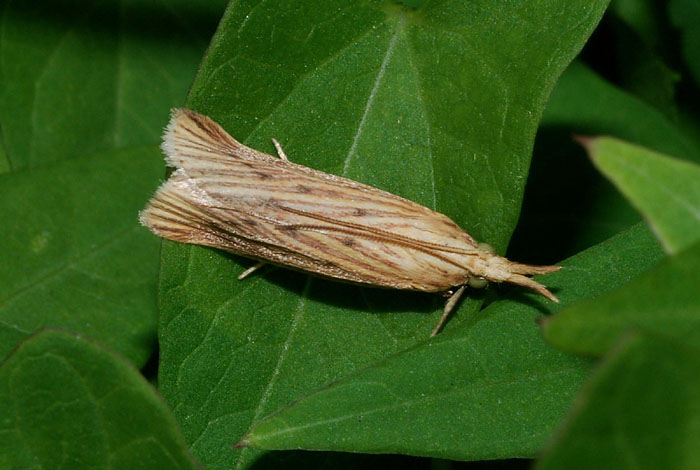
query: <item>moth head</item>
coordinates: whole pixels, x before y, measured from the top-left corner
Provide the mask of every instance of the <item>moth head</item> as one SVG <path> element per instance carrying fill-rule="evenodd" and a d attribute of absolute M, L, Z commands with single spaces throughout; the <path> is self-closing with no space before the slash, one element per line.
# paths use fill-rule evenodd
<path fill-rule="evenodd" d="M 481 276 L 470 276 L 467 281 L 467 284 L 472 288 L 479 289 L 484 288 L 488 284 L 488 280 L 485 277 Z"/>
<path fill-rule="evenodd" d="M 562 267 L 558 266 L 538 266 L 516 263 L 495 254 L 493 248 L 485 244 L 480 244 L 479 247 L 481 254 L 480 272 L 474 274 L 480 275 L 470 277 L 468 283 L 472 288 L 472 279 L 474 279 L 474 283 L 478 285 L 478 280 L 483 279 L 488 281 L 501 283 L 505 282 L 522 286 L 534 291 L 554 302 L 558 302 L 558 299 L 543 285 L 527 276 L 542 274 L 546 274 L 558 271 Z"/>

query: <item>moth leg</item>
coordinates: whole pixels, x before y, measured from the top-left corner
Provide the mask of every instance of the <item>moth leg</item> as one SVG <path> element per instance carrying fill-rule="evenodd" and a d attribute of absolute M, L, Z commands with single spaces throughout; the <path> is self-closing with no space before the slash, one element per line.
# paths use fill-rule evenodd
<path fill-rule="evenodd" d="M 282 148 L 281 144 L 276 140 L 277 139 L 272 138 L 272 141 L 275 146 L 275 147 L 280 158 L 285 161 L 289 161 L 289 160 Z"/>
<path fill-rule="evenodd" d="M 244 279 L 262 267 L 267 263 L 264 262 L 258 262 L 253 266 L 247 269 L 237 277 L 238 280 L 242 280 Z"/>
<path fill-rule="evenodd" d="M 448 299 L 445 304 L 443 313 L 440 319 L 435 327 L 432 331 L 430 337 L 436 336 L 440 331 L 446 322 L 448 318 L 452 312 L 466 289 L 467 285 L 463 285 L 455 292 Z"/>

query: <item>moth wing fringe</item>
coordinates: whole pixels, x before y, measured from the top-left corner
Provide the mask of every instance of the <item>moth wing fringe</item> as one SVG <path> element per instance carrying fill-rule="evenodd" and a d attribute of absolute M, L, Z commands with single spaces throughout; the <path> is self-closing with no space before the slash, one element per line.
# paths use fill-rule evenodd
<path fill-rule="evenodd" d="M 170 177 L 156 192 L 147 205 L 139 214 L 139 222 L 157 235 L 168 239 L 180 242 L 217 246 L 216 237 L 211 231 L 211 225 L 215 222 L 210 214 L 201 209 L 203 201 L 201 199 L 207 196 L 192 184 L 182 170 L 177 170 Z"/>
<path fill-rule="evenodd" d="M 185 108 L 176 108 L 171 111 L 171 118 L 164 132 L 161 148 L 165 155 L 169 166 L 186 170 L 191 167 L 200 168 L 204 166 L 211 166 L 234 158 L 279 160 L 274 157 L 247 147 L 235 139 L 229 134 L 217 123 L 208 117 Z"/>

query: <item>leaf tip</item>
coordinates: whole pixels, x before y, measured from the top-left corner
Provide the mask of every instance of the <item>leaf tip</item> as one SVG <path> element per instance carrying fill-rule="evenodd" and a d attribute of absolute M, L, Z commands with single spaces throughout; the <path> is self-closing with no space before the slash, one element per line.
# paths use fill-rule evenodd
<path fill-rule="evenodd" d="M 232 449 L 241 449 L 249 446 L 249 442 L 246 437 L 244 437 L 237 442 L 237 443 L 232 446 Z"/>
<path fill-rule="evenodd" d="M 241 438 L 238 442 L 231 446 L 232 449 L 242 449 L 250 446 L 250 439 L 248 439 L 248 434 L 247 434 Z"/>
<path fill-rule="evenodd" d="M 592 148 L 595 138 L 590 136 L 582 135 L 576 135 L 576 134 L 572 136 L 573 140 L 580 144 L 588 152 L 586 153 L 592 154 L 593 150 Z"/>

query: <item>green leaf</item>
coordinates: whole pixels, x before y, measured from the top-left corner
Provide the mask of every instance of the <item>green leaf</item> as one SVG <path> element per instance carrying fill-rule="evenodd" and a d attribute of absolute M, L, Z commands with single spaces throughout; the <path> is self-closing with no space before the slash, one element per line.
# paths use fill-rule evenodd
<path fill-rule="evenodd" d="M 449 214 L 478 238 L 503 248 L 518 214 L 525 174 L 532 140 L 544 102 L 556 78 L 594 26 L 605 2 L 584 11 L 570 10 L 582 16 L 580 22 L 555 16 L 547 1 L 506 11 L 489 6 L 449 1 L 415 11 L 385 6 L 378 2 L 324 5 L 319 15 L 306 15 L 307 10 L 318 11 L 312 3 L 290 6 L 282 2 L 264 2 L 251 13 L 249 5 L 236 5 L 226 14 L 188 98 L 189 105 L 208 114 L 247 144 L 272 152 L 271 136 L 280 139 L 288 155 L 296 162 L 378 186 Z M 549 26 L 539 29 L 526 22 L 528 18 Z M 573 27 L 572 31 L 554 33 L 554 28 Z M 268 39 L 271 21 L 276 33 Z M 303 23 L 299 17 L 313 18 Z"/>
<path fill-rule="evenodd" d="M 543 330 L 546 339 L 556 346 L 570 351 L 593 354 L 602 354 L 610 348 L 624 331 L 635 328 L 675 338 L 678 341 L 700 347 L 700 300 L 696 293 L 697 281 L 700 277 L 700 243 L 695 245 L 664 261 L 638 278 L 616 290 L 594 300 L 578 303 L 564 310 L 545 322 Z"/>
<path fill-rule="evenodd" d="M 588 371 L 587 361 L 555 351 L 544 343 L 534 320 L 544 312 L 555 309 L 551 303 L 518 292 L 518 298 L 494 303 L 471 319 L 471 323 L 452 333 L 444 333 L 435 338 L 368 367 L 298 401 L 256 424 L 242 443 L 268 449 L 302 448 L 373 452 L 397 452 L 465 460 L 533 456 L 563 416 Z M 563 270 L 545 279 L 565 305 L 624 283 L 663 255 L 657 243 L 645 227 L 639 226 L 628 232 L 562 263 Z"/>
<path fill-rule="evenodd" d="M 554 90 L 541 123 L 542 128 L 556 128 L 566 127 L 571 131 L 581 134 L 589 135 L 606 134 L 682 158 L 700 162 L 697 148 L 679 128 L 675 122 L 671 120 L 656 108 L 609 83 L 579 62 L 574 62 L 564 74 Z"/>
<path fill-rule="evenodd" d="M 697 404 L 700 393 L 700 355 L 698 349 L 652 336 L 636 335 L 628 338 L 613 351 L 592 378 L 584 391 L 577 399 L 571 415 L 545 451 L 536 470 L 611 468 L 623 470 L 644 468 L 655 469 L 697 469 L 700 465 L 700 449 L 696 444 L 700 439 L 700 409 Z"/>
<path fill-rule="evenodd" d="M 158 255 L 158 241 L 137 226 L 136 216 L 165 170 L 155 149 L 138 149 L 130 146 L 157 143 L 170 106 L 181 104 L 223 5 L 222 0 L 191 2 L 168 0 L 156 8 L 147 0 L 39 3 L 10 0 L 0 5 L 0 173 L 16 172 L 0 176 L 0 221 L 4 238 L 0 251 L 3 267 L 0 273 L 0 358 L 16 346 L 16 342 L 43 325 L 63 326 L 100 339 L 142 366 L 155 347 L 156 282 Z"/>
<path fill-rule="evenodd" d="M 614 55 L 605 59 L 607 63 L 601 69 L 628 90 L 667 114 L 676 123 L 679 119 L 679 104 L 683 104 L 683 98 L 676 100 L 676 90 L 682 77 L 677 70 L 677 38 L 668 23 L 667 2 L 659 2 L 655 0 L 613 0 L 608 11 L 607 30 L 609 34 L 600 40 L 602 47 L 613 49 Z"/>
<path fill-rule="evenodd" d="M 673 158 L 617 139 L 603 137 L 601 138 L 587 138 L 582 141 L 594 163 L 643 214 L 669 253 L 676 253 L 700 239 L 700 166 L 689 162 Z"/>
<path fill-rule="evenodd" d="M 45 330 L 25 340 L 0 367 L 0 468 L 51 468 L 87 469 L 101 468 L 146 469 L 194 469 L 199 467 L 189 454 L 185 441 L 169 409 L 148 382 L 124 359 L 88 340 L 64 331 Z"/>
<path fill-rule="evenodd" d="M 638 36 L 647 45 L 657 49 L 663 47 L 664 35 L 664 29 L 663 16 L 665 12 L 664 5 L 653 0 L 613 0 L 610 4 L 609 10 L 626 23 Z"/>
<path fill-rule="evenodd" d="M 0 7 L 0 122 L 4 149 L 14 171 L 80 155 L 121 147 L 157 143 L 170 107 L 181 104 L 209 38 L 223 9 L 224 0 L 204 0 L 185 2 L 170 0 L 155 3 L 149 0 L 34 2 L 7 0 Z"/>
<path fill-rule="evenodd" d="M 503 250 L 517 220 L 533 137 L 546 99 L 559 73 L 577 52 L 601 16 L 606 2 L 537 0 L 503 9 L 489 2 L 431 1 L 417 11 L 381 2 L 235 2 L 226 13 L 190 93 L 187 105 L 214 118 L 236 137 L 261 150 L 272 151 L 270 137 L 278 138 L 293 161 L 380 187 L 446 213 L 477 238 Z M 440 313 L 441 298 L 422 294 L 365 289 L 313 279 L 285 270 L 273 270 L 239 283 L 240 259 L 211 250 L 165 243 L 160 295 L 162 310 L 160 329 L 162 367 L 159 375 L 161 391 L 175 410 L 194 452 L 209 466 L 246 467 L 262 454 L 248 449 L 234 451 L 229 448 L 255 421 L 299 397 L 426 338 Z M 479 297 L 466 301 L 447 329 L 469 320 L 480 304 Z"/>
<path fill-rule="evenodd" d="M 659 51 L 664 45 L 654 47 L 652 38 L 648 39 L 644 35 L 647 29 L 653 29 L 655 25 L 649 25 L 629 24 L 625 19 L 611 14 L 608 18 L 609 27 L 612 31 L 615 54 L 615 66 L 613 72 L 622 87 L 649 103 L 676 121 L 678 116 L 678 107 L 675 101 L 676 88 L 681 77 L 679 73 L 671 69 L 665 62 Z M 663 17 L 664 9 L 662 5 L 644 5 L 650 10 L 648 14 L 653 14 L 656 9 L 660 15 L 653 17 L 658 20 Z M 635 27 L 644 29 L 634 31 Z"/>
<path fill-rule="evenodd" d="M 4 147 L 0 141 L 0 174 L 6 173 L 10 171 L 10 163 L 8 158 L 7 157 Z"/>
<path fill-rule="evenodd" d="M 684 59 L 695 81 L 696 85 L 700 85 L 700 32 L 697 26 L 700 21 L 700 4 L 694 0 L 671 0 L 668 4 L 668 15 L 671 22 L 676 29 L 680 31 L 681 51 Z"/>
<path fill-rule="evenodd" d="M 157 257 L 158 241 L 138 225 L 137 212 L 155 188 L 157 180 L 165 171 L 157 148 L 149 147 L 75 158 L 36 169 L 0 175 L 0 222 L 4 237 L 0 250 L 3 267 L 0 271 L 0 357 L 4 357 L 21 340 L 39 328 L 46 326 L 61 326 L 99 340 L 123 354 L 136 364 L 142 365 L 151 353 L 155 342 Z"/>
<path fill-rule="evenodd" d="M 571 139 L 573 135 L 611 135 L 667 153 L 700 160 L 700 153 L 671 120 L 657 109 L 609 83 L 580 62 L 574 62 L 563 74 L 557 84 L 547 105 L 536 139 L 532 166 L 527 185 L 521 219 L 508 252 L 509 256 L 528 262 L 542 261 L 552 263 L 572 255 L 603 241 L 639 222 L 640 215 L 608 180 L 597 171 L 583 149 Z"/>

